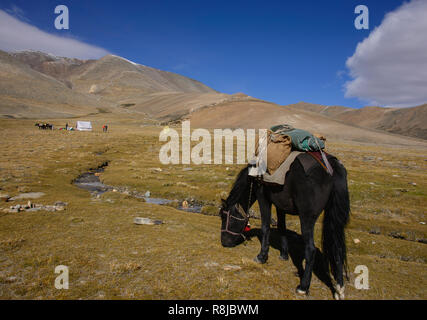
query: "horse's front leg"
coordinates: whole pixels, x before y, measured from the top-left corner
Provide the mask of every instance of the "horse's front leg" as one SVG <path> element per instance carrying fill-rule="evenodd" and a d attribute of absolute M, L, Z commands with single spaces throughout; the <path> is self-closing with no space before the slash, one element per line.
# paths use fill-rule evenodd
<path fill-rule="evenodd" d="M 262 225 L 261 229 L 262 233 L 261 242 L 261 250 L 255 259 L 256 262 L 261 263 L 266 263 L 268 259 L 269 244 L 270 236 L 271 212 L 271 202 L 266 199 L 263 192 L 264 187 L 261 187 L 258 191 L 257 197 L 260 209 L 261 215 Z"/>
<path fill-rule="evenodd" d="M 285 211 L 280 209 L 276 207 L 277 217 L 278 220 L 277 227 L 280 237 L 280 243 L 281 247 L 280 252 L 280 259 L 284 260 L 288 260 L 289 259 L 288 250 L 288 243 L 286 235 L 286 215 Z"/>

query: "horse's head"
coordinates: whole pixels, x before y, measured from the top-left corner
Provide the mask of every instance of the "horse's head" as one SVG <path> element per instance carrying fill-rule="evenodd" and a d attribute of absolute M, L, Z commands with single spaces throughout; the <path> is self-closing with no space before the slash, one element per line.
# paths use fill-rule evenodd
<path fill-rule="evenodd" d="M 226 201 L 222 199 L 222 205 L 219 214 L 221 218 L 221 242 L 222 246 L 227 247 L 233 247 L 241 243 L 245 240 L 244 230 L 248 223 L 249 218 L 242 208 L 240 204 L 228 205 Z"/>

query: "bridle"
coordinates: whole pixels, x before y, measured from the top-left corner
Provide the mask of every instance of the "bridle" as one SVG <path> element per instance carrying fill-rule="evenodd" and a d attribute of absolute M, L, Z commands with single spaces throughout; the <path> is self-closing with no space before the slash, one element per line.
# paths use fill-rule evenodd
<path fill-rule="evenodd" d="M 247 209 L 248 214 L 244 211 L 240 204 L 238 204 L 238 203 L 234 205 L 239 213 L 244 217 L 242 218 L 234 216 L 230 213 L 231 210 L 226 211 L 222 210 L 223 213 L 226 214 L 227 218 L 226 222 L 225 229 L 221 229 L 221 232 L 224 232 L 233 235 L 237 236 L 241 236 L 246 241 L 246 237 L 243 233 L 244 230 L 248 223 L 249 219 L 249 209 L 251 200 L 251 196 L 253 184 L 253 181 L 251 181 L 249 196 L 248 208 Z M 234 232 L 230 230 L 229 229 L 230 219 L 233 219 L 245 222 L 240 232 Z"/>
<path fill-rule="evenodd" d="M 226 211 L 224 210 L 222 211 L 227 217 L 225 228 L 220 231 L 223 232 L 233 235 L 238 236 L 242 236 L 245 241 L 247 239 L 243 233 L 243 232 L 249 220 L 249 216 L 245 213 L 239 204 L 235 204 L 236 208 L 243 216 L 243 218 L 238 217 L 234 216 L 230 213 L 230 210 Z M 242 227 L 240 232 L 234 232 L 230 230 L 229 231 L 229 226 L 231 218 L 232 219 L 238 220 L 240 221 L 244 221 L 243 227 Z"/>

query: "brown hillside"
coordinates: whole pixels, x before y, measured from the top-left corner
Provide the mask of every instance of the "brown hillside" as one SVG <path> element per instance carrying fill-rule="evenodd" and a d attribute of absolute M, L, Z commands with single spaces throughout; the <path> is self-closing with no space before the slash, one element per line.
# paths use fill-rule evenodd
<path fill-rule="evenodd" d="M 319 133 L 335 140 L 347 140 L 379 144 L 389 144 L 412 145 L 427 146 L 424 142 L 419 140 L 407 138 L 396 135 L 391 135 L 383 132 L 355 127 L 312 112 L 308 112 L 301 110 L 296 110 L 292 107 L 285 107 L 262 101 L 253 99 L 246 101 L 234 101 L 222 103 L 216 106 L 200 109 L 191 114 L 189 118 L 192 127 L 213 128 L 268 128 L 276 124 L 281 124 L 286 123 L 298 128 L 305 129 L 314 133 Z"/>
<path fill-rule="evenodd" d="M 0 83 L 2 83 L 0 104 L 0 116 L 9 117 L 43 118 L 70 117 L 99 112 L 140 113 L 147 114 L 154 118 L 172 120 L 200 107 L 213 104 L 224 100 L 228 95 L 221 94 L 199 82 L 174 73 L 163 71 L 137 64 L 120 57 L 109 55 L 97 60 L 82 60 L 58 57 L 40 52 L 27 51 L 25 52 L 11 53 L 1 52 L 1 67 L 3 71 L 0 75 Z"/>
<path fill-rule="evenodd" d="M 416 137 L 418 138 L 427 139 L 427 104 L 410 108 L 394 108 L 372 107 L 366 107 L 359 109 L 337 106 L 325 106 L 301 102 L 300 103 L 289 105 L 289 107 L 300 110 L 321 114 L 326 116 L 352 125 L 374 129 L 382 130 L 403 135 Z"/>
<path fill-rule="evenodd" d="M 108 112 L 110 105 L 101 102 L 95 97 L 77 92 L 73 91 L 63 83 L 52 77 L 36 71 L 5 52 L 0 51 L 0 116 L 12 118 L 46 118 L 69 117 L 73 116 L 99 112 Z"/>
<path fill-rule="evenodd" d="M 79 91 L 86 93 L 98 93 L 102 95 L 107 95 L 113 98 L 131 93 L 152 92 L 168 91 L 187 92 L 215 92 L 214 90 L 195 80 L 190 79 L 177 74 L 140 65 L 126 59 L 113 55 L 108 55 L 98 60 L 82 60 L 58 57 L 40 52 L 29 52 L 28 51 L 11 54 L 16 58 L 29 66 L 35 70 L 51 76 L 59 80 L 69 82 Z"/>

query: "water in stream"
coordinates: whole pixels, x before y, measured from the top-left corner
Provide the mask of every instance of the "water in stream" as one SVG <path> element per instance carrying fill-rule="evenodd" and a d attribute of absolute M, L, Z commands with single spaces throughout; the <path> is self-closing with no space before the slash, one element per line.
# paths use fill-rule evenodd
<path fill-rule="evenodd" d="M 96 196 L 115 189 L 120 189 L 114 187 L 103 184 L 100 180 L 96 173 L 103 172 L 108 163 L 105 163 L 96 169 L 92 169 L 88 172 L 84 173 L 78 177 L 73 181 L 73 184 L 82 189 L 86 190 L 90 192 Z M 135 193 L 136 192 L 129 194 L 137 198 L 144 199 L 148 203 L 159 205 L 165 205 L 170 203 L 174 201 L 169 199 L 148 197 L 143 194 Z M 202 206 L 200 205 L 192 205 L 187 208 L 183 208 L 182 206 L 178 206 L 178 210 L 189 212 L 193 212 L 200 213 Z"/>

